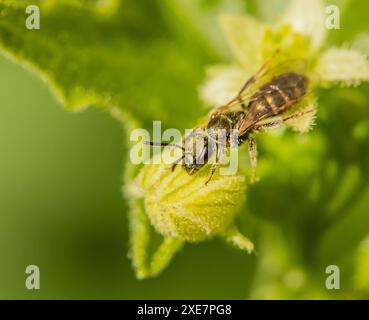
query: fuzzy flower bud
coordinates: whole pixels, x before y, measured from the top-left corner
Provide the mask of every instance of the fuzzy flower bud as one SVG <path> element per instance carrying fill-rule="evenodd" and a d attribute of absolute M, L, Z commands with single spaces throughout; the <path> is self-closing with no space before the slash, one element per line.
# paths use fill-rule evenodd
<path fill-rule="evenodd" d="M 144 198 L 145 211 L 151 223 L 160 234 L 166 237 L 172 237 L 191 242 L 201 241 L 216 235 L 223 234 L 232 227 L 235 218 L 245 198 L 245 184 L 244 177 L 240 175 L 226 175 L 220 176 L 217 172 L 209 183 L 205 185 L 210 173 L 210 164 L 190 177 L 179 164 L 172 173 L 171 165 L 159 164 L 151 164 L 144 167 L 136 179 L 134 185 L 136 195 Z"/>

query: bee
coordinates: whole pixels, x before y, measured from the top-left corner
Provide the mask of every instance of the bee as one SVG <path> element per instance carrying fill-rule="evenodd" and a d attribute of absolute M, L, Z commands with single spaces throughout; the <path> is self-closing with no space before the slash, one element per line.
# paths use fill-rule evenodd
<path fill-rule="evenodd" d="M 209 177 L 205 184 L 209 183 L 219 164 L 220 158 L 227 149 L 235 145 L 240 146 L 247 141 L 252 172 L 251 180 L 255 182 L 257 161 L 257 151 L 256 142 L 253 135 L 258 132 L 279 127 L 290 120 L 297 119 L 311 113 L 315 113 L 315 109 L 307 108 L 290 113 L 306 96 L 309 92 L 310 82 L 305 73 L 307 61 L 301 60 L 288 61 L 271 68 L 272 58 L 270 58 L 258 71 L 245 82 L 236 96 L 226 104 L 211 111 L 202 123 L 183 139 L 182 146 L 170 143 L 162 143 L 158 144 L 151 142 L 147 143 L 151 145 L 169 146 L 181 148 L 183 152 L 181 157 L 173 163 L 172 170 L 181 162 L 184 170 L 190 175 L 196 174 L 215 154 L 215 162 L 212 166 Z M 235 131 L 237 135 L 232 135 Z"/>

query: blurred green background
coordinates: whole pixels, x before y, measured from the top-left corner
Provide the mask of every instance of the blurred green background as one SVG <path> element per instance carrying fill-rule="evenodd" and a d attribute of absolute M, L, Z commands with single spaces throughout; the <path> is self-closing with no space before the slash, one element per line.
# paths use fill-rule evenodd
<path fill-rule="evenodd" d="M 121 298 L 125 299 L 196 298 L 245 298 L 251 280 L 248 276 L 255 263 L 255 258 L 229 248 L 222 242 L 216 240 L 195 245 L 188 245 L 182 250 L 163 274 L 156 279 L 140 281 L 136 280 L 128 258 L 128 228 L 126 218 L 126 206 L 121 194 L 123 160 L 127 152 L 123 146 L 125 141 L 120 124 L 107 113 L 93 108 L 74 115 L 60 108 L 44 83 L 15 64 L 1 58 L 0 84 L 2 95 L 0 122 L 0 144 L 2 148 L 0 162 L 0 250 L 1 254 L 0 275 L 0 297 L 4 299 L 13 298 Z M 25 288 L 25 267 L 31 264 L 39 265 L 41 274 L 41 291 L 30 291 Z"/>
<path fill-rule="evenodd" d="M 121 193 L 123 169 L 128 150 L 127 139 L 121 125 L 102 109 L 90 108 L 77 114 L 63 110 L 44 82 L 15 63 L 0 58 L 0 255 L 0 298 L 81 298 L 144 299 L 187 298 L 191 299 L 300 298 L 369 298 L 369 246 L 365 240 L 369 235 L 369 87 L 325 89 L 319 92 L 320 109 L 317 126 L 304 140 L 289 132 L 284 137 L 260 135 L 261 182 L 249 188 L 246 212 L 250 215 L 242 224 L 252 223 L 252 227 L 244 226 L 257 246 L 257 254 L 250 256 L 229 247 L 218 239 L 193 245 L 186 245 L 161 275 L 154 279 L 140 281 L 136 280 L 127 255 L 128 247 L 127 205 Z M 176 106 L 170 103 L 181 97 L 178 106 L 185 110 L 187 105 L 199 107 L 178 112 L 183 116 L 180 126 L 193 125 L 205 110 L 200 108 L 196 90 L 205 76 L 206 67 L 215 62 L 221 63 L 230 61 L 224 41 L 215 27 L 219 13 L 247 13 L 270 21 L 273 10 L 284 6 L 283 1 L 223 1 L 195 1 L 193 6 L 179 0 L 168 6 L 168 1 L 152 1 L 148 7 L 142 2 L 122 1 L 134 28 L 117 31 L 117 35 L 136 44 L 143 38 L 148 45 L 164 32 L 163 39 L 169 38 L 170 46 L 156 46 L 154 55 L 170 56 L 172 60 L 154 75 L 148 75 L 146 88 L 150 96 L 141 97 L 142 88 L 135 79 L 129 81 L 129 75 L 141 76 L 150 70 L 150 52 L 122 76 L 130 86 L 128 92 L 137 95 L 130 103 L 148 101 L 148 108 L 164 107 L 163 118 L 170 116 Z M 369 32 L 369 24 L 365 16 L 368 8 L 364 1 L 334 1 L 342 6 L 342 30 L 330 32 L 328 41 L 331 46 L 353 40 L 360 33 Z M 341 269 L 341 289 L 334 292 L 325 289 L 325 266 L 336 263 Z M 31 264 L 39 265 L 41 273 L 41 290 L 31 292 L 25 288 L 25 267 Z"/>

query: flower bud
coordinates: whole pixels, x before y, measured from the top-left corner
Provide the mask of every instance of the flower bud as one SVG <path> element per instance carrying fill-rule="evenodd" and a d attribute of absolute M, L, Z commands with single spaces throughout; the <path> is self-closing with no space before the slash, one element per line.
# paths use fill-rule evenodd
<path fill-rule="evenodd" d="M 200 241 L 225 232 L 233 226 L 234 220 L 245 198 L 245 178 L 240 175 L 219 175 L 218 170 L 209 182 L 205 184 L 209 178 L 211 165 L 206 165 L 198 172 L 192 175 L 187 174 L 179 164 L 173 172 L 170 164 L 151 164 L 143 167 L 134 183 L 135 194 L 144 198 L 145 209 L 151 223 L 160 234 L 166 237 L 172 237 L 191 242 Z"/>

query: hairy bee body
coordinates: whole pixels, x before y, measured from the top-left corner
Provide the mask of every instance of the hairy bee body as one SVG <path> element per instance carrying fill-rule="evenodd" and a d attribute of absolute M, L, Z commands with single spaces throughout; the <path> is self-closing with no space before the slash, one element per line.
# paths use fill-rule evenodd
<path fill-rule="evenodd" d="M 176 147 L 182 149 L 182 155 L 172 164 L 172 171 L 179 163 L 190 176 L 197 172 L 215 156 L 215 161 L 212 165 L 209 178 L 204 185 L 210 181 L 217 167 L 221 162 L 221 157 L 226 153 L 228 148 L 237 147 L 247 141 L 252 171 L 251 181 L 255 181 L 255 171 L 257 163 L 257 153 L 256 142 L 253 135 L 258 132 L 275 128 L 287 123 L 298 130 L 298 119 L 307 119 L 311 125 L 314 120 L 315 110 L 314 106 L 299 105 L 312 89 L 313 80 L 310 84 L 311 73 L 308 73 L 307 62 L 301 59 L 293 60 L 287 60 L 282 63 L 272 65 L 272 58 L 281 51 L 276 50 L 275 54 L 262 65 L 260 69 L 245 82 L 236 96 L 226 104 L 217 108 L 210 113 L 189 133 L 182 137 L 182 145 L 164 142 L 160 143 L 150 142 L 145 144 Z M 309 78 L 305 75 L 309 74 Z"/>
<path fill-rule="evenodd" d="M 297 103 L 303 99 L 307 92 L 308 86 L 308 80 L 304 75 L 292 72 L 286 72 L 280 74 L 258 88 L 257 91 L 248 98 L 241 95 L 238 96 L 238 102 L 242 109 L 237 111 L 231 109 L 227 110 L 227 106 L 221 107 L 214 111 L 206 125 L 202 130 L 200 134 L 204 140 L 204 145 L 200 148 L 200 152 L 190 151 L 190 161 L 182 164 L 183 168 L 191 175 L 198 171 L 212 156 L 221 150 L 218 145 L 229 147 L 234 143 L 241 145 L 247 140 L 249 144 L 250 151 L 254 158 L 256 153 L 254 140 L 249 135 L 260 128 L 261 121 L 281 114 L 293 107 Z M 233 130 L 237 131 L 237 137 L 230 137 Z M 222 134 L 225 139 L 225 144 L 220 142 Z M 210 146 L 210 141 L 214 142 Z M 216 156 L 220 157 L 219 152 Z M 236 138 L 236 141 L 232 140 Z"/>
<path fill-rule="evenodd" d="M 265 84 L 253 95 L 252 95 L 248 104 L 244 119 L 238 123 L 237 129 L 238 129 L 241 135 L 246 135 L 253 125 L 259 121 L 268 117 L 277 115 L 283 113 L 304 97 L 307 91 L 308 80 L 305 76 L 296 73 L 288 72 L 275 77 L 269 82 Z"/>

